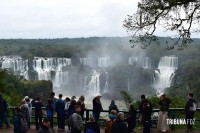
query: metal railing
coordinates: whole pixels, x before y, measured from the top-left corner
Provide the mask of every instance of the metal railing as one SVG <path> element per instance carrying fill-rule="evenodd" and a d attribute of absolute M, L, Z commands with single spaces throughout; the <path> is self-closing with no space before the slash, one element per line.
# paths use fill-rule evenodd
<path fill-rule="evenodd" d="M 180 116 L 183 116 L 180 118 L 184 119 L 185 118 L 184 113 L 184 108 L 169 108 L 168 115 L 170 119 L 180 119 L 179 115 Z M 200 127 L 200 108 L 198 108 L 195 114 L 195 122 L 198 122 Z M 10 114 L 9 115 L 11 119 L 11 122 L 14 118 L 15 113 L 14 110 L 15 106 L 10 106 L 9 109 Z M 83 118 L 87 121 L 89 120 L 90 114 L 92 114 L 93 109 L 87 109 L 85 112 L 85 118 Z M 152 117 L 151 121 L 156 124 L 158 120 L 158 118 L 156 117 Z M 140 123 L 139 117 L 140 115 L 139 110 L 137 110 L 137 120 L 136 118 L 137 123 Z M 152 114 L 156 114 L 156 113 L 158 114 L 160 110 L 158 109 L 153 109 L 152 112 Z M 33 106 L 32 108 L 32 117 L 30 118 L 34 119 L 35 118 L 34 113 L 35 108 Z M 171 124 L 170 126 L 171 130 L 174 130 L 176 125 L 175 124 Z M 101 114 L 105 114 L 104 115 L 104 117 L 106 117 L 105 113 L 109 114 L 108 113 L 108 110 L 103 110 Z M 105 120 L 102 115 L 101 116 L 100 121 L 104 121 Z M 125 113 L 125 114 L 129 113 L 126 111 L 119 111 Z M 45 107 L 42 107 L 43 112 L 45 112 Z M 44 119 L 46 117 L 44 113 L 43 116 Z M 54 115 L 54 118 L 57 118 L 57 115 Z M 58 121 L 54 121 L 55 124 Z"/>

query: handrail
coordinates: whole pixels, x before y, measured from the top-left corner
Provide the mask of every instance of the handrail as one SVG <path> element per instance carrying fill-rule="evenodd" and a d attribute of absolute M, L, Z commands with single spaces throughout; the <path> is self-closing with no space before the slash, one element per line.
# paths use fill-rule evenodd
<path fill-rule="evenodd" d="M 169 116 L 169 118 L 174 119 L 176 118 L 176 113 L 180 112 L 182 113 L 184 112 L 184 108 L 169 108 L 168 114 Z M 86 115 L 85 120 L 88 121 L 89 119 L 90 112 L 94 111 L 91 109 L 86 109 L 85 113 Z M 10 111 L 11 109 L 12 115 L 10 115 L 14 120 L 14 114 L 15 114 L 14 110 L 15 106 L 9 106 Z M 153 109 L 152 112 L 153 113 L 159 112 L 161 110 L 159 109 Z M 175 125 L 173 123 L 171 126 L 171 130 L 174 130 L 175 129 Z M 104 110 L 100 112 L 104 112 L 108 113 L 110 111 L 106 110 Z M 139 110 L 135 111 L 137 112 L 137 115 L 141 115 L 140 114 Z M 119 111 L 124 113 L 125 113 L 125 114 L 129 112 L 127 111 Z M 200 117 L 199 119 L 196 119 L 194 120 L 200 122 Z M 199 109 L 198 107 L 197 112 L 200 112 L 200 108 Z M 152 121 L 157 121 L 157 119 L 152 119 Z M 45 107 L 42 107 L 43 112 L 45 109 Z M 32 118 L 36 117 L 34 116 L 32 112 Z M 32 107 L 33 111 L 35 108 L 36 107 Z M 47 116 L 43 115 L 43 118 Z M 139 119 L 137 119 L 137 122 L 139 122 Z M 55 115 L 54 118 L 57 118 Z M 102 120 L 104 119 L 99 119 Z"/>

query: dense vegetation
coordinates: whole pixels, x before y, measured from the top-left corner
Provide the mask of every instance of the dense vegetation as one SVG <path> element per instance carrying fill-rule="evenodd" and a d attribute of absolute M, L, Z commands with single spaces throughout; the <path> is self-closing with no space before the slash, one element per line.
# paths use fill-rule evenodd
<path fill-rule="evenodd" d="M 24 97 L 26 95 L 30 96 L 31 98 L 35 98 L 39 96 L 41 98 L 44 100 L 46 100 L 46 99 L 52 90 L 52 82 L 50 81 L 28 81 L 21 78 L 23 77 L 14 75 L 10 70 L 4 70 L 0 69 L 0 93 L 2 93 L 4 98 L 8 101 L 9 105 L 20 105 L 21 103 L 21 101 Z"/>

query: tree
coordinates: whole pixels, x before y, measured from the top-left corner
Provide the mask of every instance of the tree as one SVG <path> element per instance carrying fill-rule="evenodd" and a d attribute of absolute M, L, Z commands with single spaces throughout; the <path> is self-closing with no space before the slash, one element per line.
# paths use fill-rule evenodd
<path fill-rule="evenodd" d="M 141 0 L 138 4 L 138 8 L 136 13 L 132 15 L 128 15 L 128 17 L 124 20 L 124 24 L 122 25 L 128 30 L 126 31 L 131 32 L 131 38 L 130 42 L 133 42 L 133 46 L 138 45 L 136 44 L 141 44 L 142 48 L 146 48 L 148 46 L 153 42 L 151 41 L 158 41 L 158 40 L 154 34 L 154 33 L 159 25 L 160 26 L 164 27 L 166 31 L 173 31 L 176 33 L 175 36 L 171 36 L 171 42 L 166 41 L 167 47 L 167 49 L 173 49 L 176 47 L 180 50 L 188 46 L 191 42 L 191 33 L 198 32 L 199 32 L 200 29 L 198 25 L 200 24 L 200 0 Z"/>

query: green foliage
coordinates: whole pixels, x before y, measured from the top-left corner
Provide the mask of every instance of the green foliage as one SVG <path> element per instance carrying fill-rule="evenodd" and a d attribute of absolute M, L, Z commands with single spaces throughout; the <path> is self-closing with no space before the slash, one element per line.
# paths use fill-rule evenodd
<path fill-rule="evenodd" d="M 129 105 L 133 102 L 133 100 L 129 92 L 122 90 L 120 92 L 122 99 L 125 104 L 127 109 L 129 109 Z"/>
<path fill-rule="evenodd" d="M 33 98 L 40 96 L 40 98 L 47 98 L 49 94 L 52 90 L 52 82 L 50 81 L 28 81 L 21 79 L 21 77 L 13 74 L 12 71 L 8 70 L 4 70 L 0 69 L 0 93 L 2 93 L 4 98 L 7 100 L 9 105 L 14 105 L 12 106 L 20 105 L 21 103 L 21 101 L 25 95 L 27 95 Z"/>

